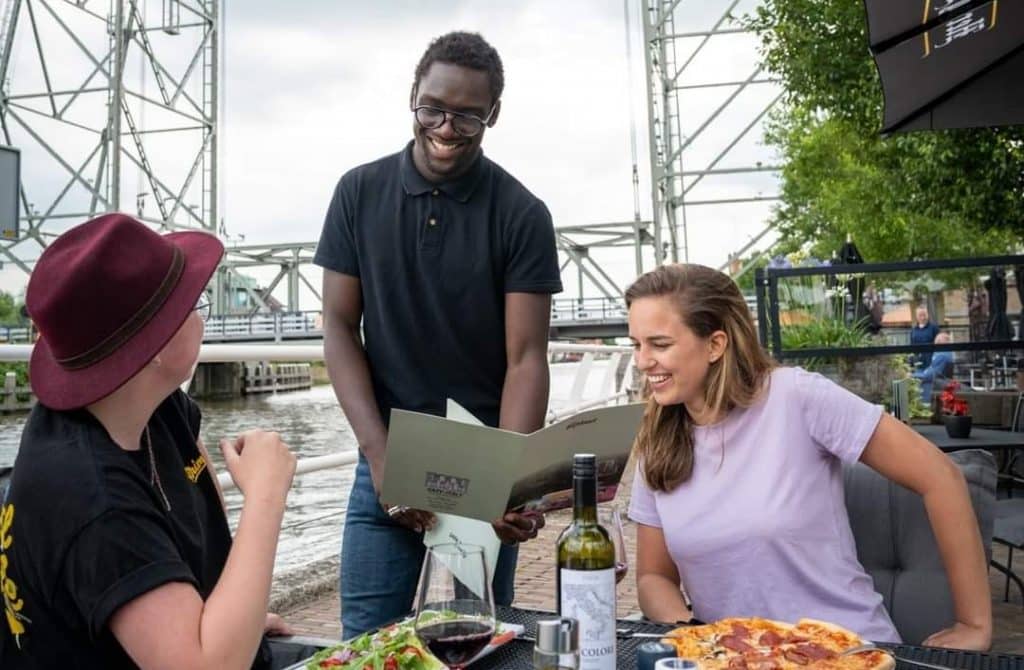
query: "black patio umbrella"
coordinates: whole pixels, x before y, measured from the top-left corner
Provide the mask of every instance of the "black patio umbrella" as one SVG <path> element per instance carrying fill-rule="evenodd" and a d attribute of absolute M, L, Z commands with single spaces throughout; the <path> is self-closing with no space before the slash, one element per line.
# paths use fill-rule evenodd
<path fill-rule="evenodd" d="M 984 282 L 989 298 L 989 318 L 986 329 L 986 336 L 989 341 L 1009 341 L 1013 339 L 1013 333 L 1006 313 L 1007 301 L 1007 288 L 1004 268 L 996 267 L 991 270 L 989 278 Z"/>
<path fill-rule="evenodd" d="M 864 259 L 850 236 L 847 236 L 846 242 L 841 246 L 837 255 L 838 262 L 845 264 L 855 264 L 864 263 Z"/>
<path fill-rule="evenodd" d="M 1021 311 L 1018 324 L 1017 340 L 1024 340 L 1024 266 L 1014 266 L 1014 273 L 1018 298 L 1021 305 Z"/>
<path fill-rule="evenodd" d="M 1024 47 L 1024 2 L 969 0 L 923 0 L 916 2 L 893 0 L 866 0 L 870 44 L 881 79 L 885 102 L 883 133 L 919 130 L 994 126 L 1024 124 Z"/>
<path fill-rule="evenodd" d="M 865 288 L 865 282 L 863 278 L 851 278 L 846 284 L 852 306 L 852 323 L 866 323 L 869 313 L 863 301 L 863 295 Z M 840 264 L 861 264 L 865 261 L 849 234 L 846 240 L 837 253 L 836 262 Z"/>

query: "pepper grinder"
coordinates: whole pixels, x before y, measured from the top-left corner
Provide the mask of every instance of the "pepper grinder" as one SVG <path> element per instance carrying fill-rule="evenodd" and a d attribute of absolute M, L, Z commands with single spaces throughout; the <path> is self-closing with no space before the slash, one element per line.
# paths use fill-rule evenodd
<path fill-rule="evenodd" d="M 580 662 L 578 622 L 574 618 L 566 617 L 552 619 L 537 621 L 536 641 L 533 656 L 533 664 L 534 670 L 578 670 Z"/>

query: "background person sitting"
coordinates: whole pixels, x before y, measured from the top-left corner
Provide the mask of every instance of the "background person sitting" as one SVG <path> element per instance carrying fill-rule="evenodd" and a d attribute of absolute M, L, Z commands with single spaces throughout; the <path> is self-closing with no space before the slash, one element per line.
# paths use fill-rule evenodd
<path fill-rule="evenodd" d="M 912 372 L 913 377 L 921 381 L 921 393 L 922 401 L 927 405 L 931 404 L 932 390 L 936 385 L 940 386 L 952 378 L 954 362 L 953 351 L 938 351 L 931 355 L 931 360 L 927 368 Z M 934 340 L 934 344 L 948 344 L 953 340 L 948 333 L 938 333 Z"/>

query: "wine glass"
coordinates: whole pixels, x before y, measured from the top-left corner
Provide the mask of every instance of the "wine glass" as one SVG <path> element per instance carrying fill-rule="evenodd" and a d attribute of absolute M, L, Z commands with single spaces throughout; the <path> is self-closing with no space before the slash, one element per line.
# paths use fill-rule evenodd
<path fill-rule="evenodd" d="M 606 529 L 615 547 L 615 576 L 616 584 L 620 583 L 628 571 L 628 561 L 623 532 L 621 514 L 617 504 L 613 503 L 604 509 L 600 523 Z"/>
<path fill-rule="evenodd" d="M 490 642 L 495 632 L 495 617 L 491 584 L 485 563 L 483 547 L 459 543 L 446 543 L 428 548 L 420 578 L 416 606 L 415 632 L 422 643 L 435 657 L 453 670 L 460 670 Z"/>

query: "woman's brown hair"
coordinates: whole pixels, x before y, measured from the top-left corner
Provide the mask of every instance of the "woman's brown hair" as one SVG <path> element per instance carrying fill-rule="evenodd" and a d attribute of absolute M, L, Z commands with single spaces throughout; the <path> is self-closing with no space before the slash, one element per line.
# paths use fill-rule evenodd
<path fill-rule="evenodd" d="M 704 382 L 704 401 L 708 416 L 716 417 L 737 407 L 748 407 L 758 398 L 775 363 L 761 347 L 747 303 L 731 278 L 721 272 L 696 264 L 663 265 L 639 277 L 625 292 L 627 308 L 636 300 L 651 297 L 669 297 L 683 322 L 699 338 L 708 338 L 717 331 L 725 332 L 728 340 L 723 354 L 711 364 Z M 694 463 L 693 420 L 684 404 L 660 406 L 650 397 L 635 444 L 646 482 L 652 489 L 668 492 L 690 478 Z"/>

